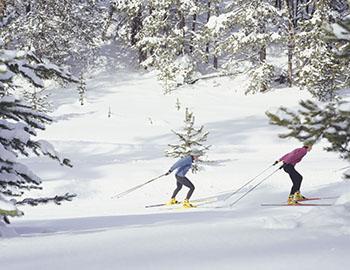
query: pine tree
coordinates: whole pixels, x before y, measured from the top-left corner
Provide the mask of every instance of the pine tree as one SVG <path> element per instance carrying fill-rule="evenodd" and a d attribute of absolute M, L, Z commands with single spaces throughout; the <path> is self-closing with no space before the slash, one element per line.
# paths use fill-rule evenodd
<path fill-rule="evenodd" d="M 212 16 L 207 23 L 203 36 L 210 40 L 214 38 L 220 40 L 216 49 L 216 53 L 229 59 L 224 65 L 230 74 L 244 67 L 243 73 L 249 72 L 252 84 L 248 88 L 248 92 L 265 91 L 269 89 L 274 71 L 274 67 L 267 62 L 267 49 L 274 42 L 280 38 L 276 25 L 280 23 L 281 17 L 277 9 L 268 0 L 260 1 L 235 1 L 227 12 L 218 16 Z"/>
<path fill-rule="evenodd" d="M 112 0 L 113 7 L 111 16 L 113 17 L 116 12 L 117 16 L 122 18 L 120 19 L 115 19 L 121 26 L 116 31 L 118 32 L 118 36 L 128 44 L 129 44 L 135 48 L 137 47 L 136 45 L 141 38 L 140 33 L 143 27 L 143 22 L 147 8 L 147 4 L 142 0 L 130 0 L 132 1 L 124 0 Z M 146 54 L 141 48 L 137 48 L 138 50 L 138 58 L 140 64 L 145 60 Z"/>
<path fill-rule="evenodd" d="M 350 17 L 346 15 L 346 17 L 339 20 L 335 23 L 329 25 L 328 29 L 328 35 L 326 40 L 331 42 L 335 42 L 337 46 L 338 52 L 337 50 L 338 55 L 339 55 L 346 58 L 346 59 L 350 59 Z M 349 0 L 349 4 L 350 6 L 350 2 Z"/>
<path fill-rule="evenodd" d="M 170 90 L 179 84 L 182 84 L 192 77 L 194 70 L 194 62 L 189 51 L 189 39 L 186 26 L 188 23 L 187 19 L 197 12 L 197 8 L 194 1 L 177 0 L 177 1 L 164 0 L 160 1 L 156 0 L 149 1 L 151 11 L 143 21 L 143 27 L 140 33 L 141 37 L 137 45 L 147 56 L 146 60 L 141 64 L 145 67 L 155 67 L 159 72 L 159 79 L 164 83 L 166 90 Z"/>
<path fill-rule="evenodd" d="M 184 122 L 185 124 L 182 132 L 171 131 L 179 138 L 179 144 L 169 144 L 170 149 L 166 151 L 166 156 L 171 157 L 177 158 L 186 156 L 190 154 L 192 149 L 196 148 L 201 150 L 203 154 L 211 147 L 209 146 L 205 146 L 204 143 L 207 139 L 209 132 L 204 132 L 204 126 L 202 126 L 198 129 L 194 127 L 195 122 L 195 118 L 192 111 L 191 113 L 187 107 L 185 113 L 185 118 Z M 194 172 L 199 169 L 199 165 L 194 165 L 193 170 Z"/>
<path fill-rule="evenodd" d="M 310 100 L 300 102 L 301 108 L 296 112 L 291 111 L 284 107 L 281 107 L 278 115 L 268 112 L 266 113 L 270 120 L 271 124 L 287 128 L 290 132 L 278 135 L 282 138 L 286 138 L 290 137 L 295 138 L 302 142 L 306 142 L 306 141 L 314 143 L 322 139 L 326 139 L 329 143 L 325 150 L 339 153 L 341 158 L 350 161 L 350 103 L 344 101 L 339 98 L 332 102 L 320 104 Z"/>
<path fill-rule="evenodd" d="M 15 76 L 20 76 L 24 78 L 33 85 L 40 88 L 44 87 L 43 79 L 47 78 L 58 77 L 66 81 L 76 81 L 68 72 L 50 63 L 42 63 L 34 54 L 23 51 L 7 50 L 3 48 L 3 43 L 0 38 L 0 194 L 3 194 L 1 201 L 5 200 L 8 204 L 25 202 L 17 202 L 14 198 L 10 203 L 9 199 L 22 196 L 24 192 L 33 189 L 40 189 L 41 180 L 23 164 L 19 160 L 20 157 L 25 157 L 32 153 L 38 155 L 44 155 L 56 160 L 62 165 L 71 166 L 69 159 L 61 157 L 55 150 L 51 144 L 43 140 L 34 140 L 38 130 L 45 130 L 45 125 L 51 123 L 52 119 L 44 113 L 36 111 L 31 106 L 16 98 L 6 90 L 16 88 L 14 82 Z M 70 200 L 76 195 L 68 193 L 62 196 L 52 198 L 26 199 L 25 201 L 31 204 L 35 204 L 41 201 L 54 201 L 57 203 L 62 200 Z"/>
<path fill-rule="evenodd" d="M 248 73 L 250 77 L 250 82 L 248 88 L 247 87 L 246 93 L 255 93 L 259 91 L 263 92 L 269 89 L 270 89 L 273 78 L 275 74 L 275 70 L 273 65 L 269 64 L 265 61 L 262 62 L 262 63 L 249 71 Z"/>
<path fill-rule="evenodd" d="M 0 34 L 3 33 L 6 43 L 13 48 L 22 49 L 28 49 L 34 51 L 39 58 L 48 58 L 49 60 L 59 64 L 74 64 L 78 62 L 86 62 L 94 58 L 96 48 L 102 43 L 102 35 L 105 25 L 107 15 L 107 11 L 104 0 L 86 0 L 82 1 L 70 0 L 60 1 L 62 0 L 35 0 L 27 1 L 12 0 L 8 2 L 6 13 L 7 21 L 4 27 L 0 28 Z"/>
<path fill-rule="evenodd" d="M 115 7 L 117 11 L 123 12 L 125 18 L 125 22 L 118 32 L 120 37 L 138 51 L 141 66 L 148 69 L 153 68 L 159 71 L 159 78 L 164 84 L 166 91 L 169 91 L 176 86 L 185 82 L 190 79 L 193 74 L 194 68 L 194 62 L 191 53 L 194 49 L 192 44 L 193 40 L 193 34 L 188 29 L 193 28 L 193 16 L 198 13 L 197 1 L 193 0 L 179 0 L 175 1 L 167 0 L 151 0 L 146 2 L 138 0 L 128 1 L 120 0 L 122 1 L 115 1 Z"/>
<path fill-rule="evenodd" d="M 300 22 L 300 30 L 295 36 L 295 57 L 296 79 L 299 86 L 308 90 L 316 97 L 321 100 L 328 100 L 334 98 L 336 95 L 337 90 L 344 87 L 344 83 L 347 79 L 346 73 L 347 74 L 346 68 L 347 64 L 340 59 L 336 57 L 331 45 L 325 38 L 327 34 L 325 27 L 325 23 L 328 23 L 334 13 L 330 5 L 330 0 L 321 0 L 316 2 L 316 9 L 311 19 Z"/>

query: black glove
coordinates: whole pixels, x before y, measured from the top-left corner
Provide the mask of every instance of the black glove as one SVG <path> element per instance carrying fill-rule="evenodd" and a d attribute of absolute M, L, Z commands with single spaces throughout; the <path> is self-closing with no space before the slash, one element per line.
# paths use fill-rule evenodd
<path fill-rule="evenodd" d="M 171 173 L 170 169 L 169 171 L 165 173 L 166 176 L 170 174 Z"/>
<path fill-rule="evenodd" d="M 275 161 L 273 164 L 273 166 L 277 165 L 279 162 L 280 161 Z"/>

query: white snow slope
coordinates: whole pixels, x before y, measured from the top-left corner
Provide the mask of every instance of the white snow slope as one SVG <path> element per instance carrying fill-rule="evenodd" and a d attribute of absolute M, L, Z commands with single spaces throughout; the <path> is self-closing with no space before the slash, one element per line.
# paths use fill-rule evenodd
<path fill-rule="evenodd" d="M 26 216 L 11 220 L 12 224 L 6 227 L 0 223 L 0 269 L 12 270 L 51 269 L 128 269 L 157 270 L 270 269 L 313 269 L 348 269 L 350 246 L 350 193 L 349 182 L 342 179 L 342 172 L 337 170 L 348 165 L 334 154 L 323 151 L 324 142 L 318 143 L 296 168 L 304 175 L 302 191 L 306 196 L 338 197 L 314 203 L 332 203 L 331 207 L 262 207 L 260 203 L 277 203 L 286 201 L 291 185 L 288 175 L 279 170 L 231 208 L 227 206 L 277 168 L 271 168 L 241 192 L 224 202 L 225 197 L 267 168 L 277 159 L 300 145 L 296 140 L 280 140 L 277 135 L 285 130 L 269 125 L 265 113 L 266 109 L 274 112 L 282 105 L 292 108 L 298 108 L 298 101 L 309 97 L 307 93 L 293 89 L 280 89 L 264 94 L 244 95 L 242 89 L 245 80 L 226 79 L 201 81 L 190 87 L 184 87 L 165 95 L 153 75 L 119 74 L 97 75 L 88 81 L 87 103 L 80 107 L 75 89 L 55 89 L 52 95 L 56 109 L 53 114 L 56 121 L 39 137 L 53 143 L 59 152 L 72 160 L 74 168 L 64 168 L 45 158 L 32 157 L 23 161 L 44 180 L 44 191 L 31 192 L 30 196 L 50 195 L 74 192 L 79 195 L 75 200 L 58 206 L 50 204 L 36 207 L 21 207 Z M 111 199 L 111 196 L 165 173 L 176 160 L 163 156 L 168 143 L 176 143 L 178 138 L 170 131 L 182 129 L 186 106 L 194 112 L 197 126 L 203 125 L 209 133 L 208 144 L 213 145 L 206 158 L 216 162 L 199 173 L 188 175 L 196 187 L 193 199 L 215 196 L 219 201 L 194 209 L 144 208 L 149 204 L 165 202 L 169 199 L 175 186 L 174 174 L 162 178 L 120 199 Z M 177 199 L 183 199 L 188 189 L 184 187 Z M 180 102 L 181 110 L 176 109 L 177 98 Z M 109 107 L 112 114 L 108 117 Z"/>

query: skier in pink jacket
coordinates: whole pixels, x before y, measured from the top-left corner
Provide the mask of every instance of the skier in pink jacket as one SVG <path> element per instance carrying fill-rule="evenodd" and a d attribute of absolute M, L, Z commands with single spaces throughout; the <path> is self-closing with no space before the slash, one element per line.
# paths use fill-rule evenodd
<path fill-rule="evenodd" d="M 283 156 L 277 161 L 273 164 L 275 165 L 280 162 L 284 162 L 283 163 L 282 167 L 286 173 L 288 173 L 293 183 L 288 199 L 288 204 L 296 204 L 301 200 L 305 199 L 305 197 L 301 195 L 300 190 L 301 185 L 303 177 L 302 176 L 295 168 L 295 165 L 300 162 L 305 155 L 312 149 L 312 144 L 310 143 L 305 143 L 303 147 L 295 149 L 292 151 L 288 153 Z"/>

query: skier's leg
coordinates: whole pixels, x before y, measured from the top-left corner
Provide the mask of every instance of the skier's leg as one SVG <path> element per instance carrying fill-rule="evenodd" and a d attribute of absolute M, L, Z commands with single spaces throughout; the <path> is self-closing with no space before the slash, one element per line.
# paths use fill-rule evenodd
<path fill-rule="evenodd" d="M 295 184 L 296 192 L 299 191 L 300 191 L 301 185 L 303 178 L 303 177 L 299 172 L 294 169 L 295 173 Z"/>
<path fill-rule="evenodd" d="M 290 192 L 290 197 L 292 194 L 293 196 L 295 192 L 299 191 L 301 185 L 302 177 L 295 169 L 293 165 L 289 164 L 285 164 L 283 168 L 285 172 L 287 172 L 289 175 L 293 184 L 293 185 Z"/>
<path fill-rule="evenodd" d="M 302 175 L 295 170 L 294 165 L 291 170 L 291 176 L 293 184 L 292 191 L 291 189 L 291 194 L 295 194 L 296 192 L 300 191 L 300 189 L 303 177 L 302 176 Z"/>
<path fill-rule="evenodd" d="M 188 178 L 184 177 L 183 177 L 182 181 L 183 185 L 184 185 L 189 188 L 189 190 L 187 194 L 186 199 L 189 200 L 193 193 L 195 189 L 194 185 L 193 184 Z"/>
<path fill-rule="evenodd" d="M 177 186 L 173 193 L 172 198 L 175 198 L 178 193 L 182 188 L 183 184 L 181 183 L 181 179 L 179 178 L 182 178 L 176 175 L 177 183 L 176 181 Z"/>

